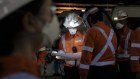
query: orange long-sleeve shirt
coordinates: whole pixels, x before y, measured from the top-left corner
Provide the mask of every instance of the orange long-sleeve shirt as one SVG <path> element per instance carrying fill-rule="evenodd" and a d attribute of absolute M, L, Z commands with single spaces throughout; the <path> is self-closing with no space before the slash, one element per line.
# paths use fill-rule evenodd
<path fill-rule="evenodd" d="M 117 54 L 117 59 L 118 61 L 122 61 L 129 60 L 129 55 L 130 57 L 129 52 L 128 46 L 130 45 L 130 41 L 129 41 L 131 33 L 131 30 L 126 26 L 124 26 L 124 28 L 120 30 L 121 37 L 120 41 L 120 45 L 117 51 L 117 52 L 116 56 Z"/>
<path fill-rule="evenodd" d="M 140 29 L 135 29 L 137 30 L 132 31 L 132 33 L 130 37 L 131 44 L 130 47 L 130 52 L 131 58 L 130 56 L 131 63 L 131 67 L 133 72 L 140 72 L 140 34 L 139 36 L 140 32 Z"/>
<path fill-rule="evenodd" d="M 65 44 L 65 47 L 63 44 L 63 40 L 61 39 L 59 43 L 59 50 L 62 50 L 66 53 L 74 53 L 72 49 L 74 47 L 78 48 L 77 49 L 77 53 L 80 53 L 81 55 L 83 44 L 84 46 L 84 41 L 85 35 L 82 31 L 78 29 L 75 35 L 72 35 L 68 32 L 66 33 L 64 38 L 65 42 L 64 40 Z M 66 60 L 66 65 L 73 65 L 75 64 L 71 62 L 75 62 L 75 60 Z M 79 60 L 78 62 L 80 62 Z"/>
<path fill-rule="evenodd" d="M 97 55 L 102 49 L 106 43 L 107 42 L 105 38 L 102 34 L 102 33 L 97 30 L 98 29 L 91 28 L 88 32 L 86 36 L 85 42 L 85 46 L 87 46 L 93 48 L 94 51 L 89 52 L 91 51 L 85 51 L 84 49 L 81 61 L 81 63 L 86 64 L 90 64 L 91 62 Z M 114 57 L 110 48 L 107 48 L 107 49 L 104 54 L 99 60 L 100 61 L 110 61 L 115 60 L 115 57 Z M 107 34 L 109 35 L 111 27 L 110 29 L 109 26 L 108 27 L 105 23 L 101 22 L 98 22 L 96 25 L 104 29 Z M 113 46 L 116 48 L 117 46 L 117 38 L 115 34 L 114 35 L 112 39 Z"/>
<path fill-rule="evenodd" d="M 82 56 L 81 61 L 80 67 L 81 69 L 80 74 L 81 78 L 85 79 L 84 78 L 86 75 L 87 77 L 87 72 L 90 66 L 92 65 L 97 66 L 96 63 L 92 62 L 94 61 L 94 59 L 98 59 L 97 61 L 98 62 L 110 61 L 114 61 L 115 62 L 115 57 L 110 47 L 108 45 L 108 47 L 102 55 L 101 54 L 100 51 L 103 49 L 107 42 L 107 40 L 103 34 L 98 30 L 93 27 L 94 28 L 89 29 L 88 33 L 86 34 L 85 41 L 85 48 L 83 48 Z M 108 36 L 109 36 L 111 28 L 108 26 L 103 22 L 97 22 L 95 26 L 103 29 L 107 35 Z M 115 51 L 115 50 L 117 47 L 117 38 L 115 32 L 112 37 L 112 39 L 110 39 Z M 104 63 L 100 64 L 101 63 L 97 64 L 99 65 L 102 66 L 100 65 L 104 66 L 105 65 L 101 65 Z M 97 58 L 97 54 L 98 56 L 101 55 L 99 58 L 99 59 Z M 108 64 L 110 65 L 114 65 L 115 63 L 112 64 Z"/>

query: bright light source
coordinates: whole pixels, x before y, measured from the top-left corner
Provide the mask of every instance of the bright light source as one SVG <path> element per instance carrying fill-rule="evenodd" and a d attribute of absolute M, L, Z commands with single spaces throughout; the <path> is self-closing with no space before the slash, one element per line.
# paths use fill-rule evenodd
<path fill-rule="evenodd" d="M 118 17 L 114 17 L 114 20 L 117 21 L 118 19 Z"/>
<path fill-rule="evenodd" d="M 78 22 L 74 23 L 76 22 L 71 22 L 70 21 L 69 26 L 74 28 L 80 25 Z"/>
<path fill-rule="evenodd" d="M 80 11 L 85 12 L 84 8 L 83 10 Z"/>
<path fill-rule="evenodd" d="M 69 24 L 72 28 L 74 26 L 74 22 L 70 22 Z"/>
<path fill-rule="evenodd" d="M 56 59 L 61 59 L 61 57 L 60 56 L 56 56 Z"/>

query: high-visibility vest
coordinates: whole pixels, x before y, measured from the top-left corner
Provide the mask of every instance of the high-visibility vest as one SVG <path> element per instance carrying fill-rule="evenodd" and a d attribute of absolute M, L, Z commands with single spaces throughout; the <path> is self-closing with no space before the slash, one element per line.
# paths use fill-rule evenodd
<path fill-rule="evenodd" d="M 110 48 L 114 59 L 115 57 L 115 50 L 116 50 L 112 43 L 112 38 L 113 40 L 114 32 L 112 28 L 110 31 L 109 37 L 104 30 L 100 27 L 96 27 L 95 25 L 94 29 L 99 30 L 97 31 L 101 32 L 101 34 L 105 37 L 106 41 L 106 43 L 103 47 L 101 51 L 100 49 L 100 51 L 93 59 L 90 64 L 82 64 L 81 62 L 80 67 L 80 68 L 85 69 L 89 69 L 90 66 L 104 66 L 111 65 L 115 65 L 115 60 L 107 61 L 108 60 L 104 61 L 99 61 L 100 59 L 105 53 L 108 48 Z M 92 53 L 94 53 L 93 50 L 94 52 L 94 48 L 88 46 L 84 46 L 83 49 L 84 51 L 88 51 Z"/>
<path fill-rule="evenodd" d="M 68 53 L 74 53 L 72 51 L 72 47 L 76 47 L 77 49 L 77 53 L 82 52 L 82 48 L 84 44 L 84 40 L 85 36 L 84 32 L 83 34 L 79 31 L 78 30 L 76 34 L 78 34 L 80 35 L 72 38 L 70 38 L 74 41 L 72 41 L 73 45 L 68 46 L 68 42 L 67 44 L 68 40 L 65 39 L 69 39 L 65 36 L 67 35 L 69 34 L 64 34 L 61 39 L 62 47 L 64 52 Z M 67 65 L 73 65 L 71 66 L 75 65 L 75 60 L 67 60 L 65 61 Z M 79 59 L 77 62 L 77 65 L 79 65 L 80 61 Z M 67 51 L 68 48 L 66 47 L 69 47 L 71 51 L 71 52 L 68 50 Z"/>
<path fill-rule="evenodd" d="M 115 64 L 115 63 L 114 59 L 113 61 L 106 61 L 98 62 L 99 60 L 103 55 L 109 46 L 111 50 L 113 55 L 115 56 L 115 49 L 111 41 L 113 37 L 114 33 L 113 29 L 112 28 L 108 37 L 107 35 L 103 29 L 99 27 L 94 27 L 101 32 L 106 39 L 107 41 L 105 45 L 101 51 L 99 53 L 93 60 L 91 63 L 91 65 L 99 66 L 110 65 Z"/>
<path fill-rule="evenodd" d="M 122 54 L 118 54 L 118 57 L 121 58 L 129 58 L 130 56 L 128 53 L 128 42 L 132 31 L 130 29 L 129 32 L 127 34 L 124 45 L 124 53 Z"/>

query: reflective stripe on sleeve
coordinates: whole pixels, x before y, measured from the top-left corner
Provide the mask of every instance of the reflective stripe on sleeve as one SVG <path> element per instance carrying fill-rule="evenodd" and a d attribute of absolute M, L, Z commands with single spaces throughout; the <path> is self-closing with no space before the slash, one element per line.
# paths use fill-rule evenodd
<path fill-rule="evenodd" d="M 90 65 L 80 64 L 80 68 L 83 69 L 89 69 Z"/>
<path fill-rule="evenodd" d="M 91 52 L 93 52 L 93 48 L 88 46 L 83 46 L 83 50 Z"/>
<path fill-rule="evenodd" d="M 140 56 L 131 56 L 130 60 L 139 60 Z"/>
<path fill-rule="evenodd" d="M 128 54 L 119 54 L 118 57 L 121 58 L 129 58 L 131 56 Z"/>
<path fill-rule="evenodd" d="M 131 47 L 140 48 L 140 44 L 138 43 L 133 43 L 132 42 Z"/>
<path fill-rule="evenodd" d="M 111 65 L 115 65 L 115 61 L 103 61 L 105 62 L 101 62 L 91 63 L 91 65 L 96 66 L 102 66 Z"/>
<path fill-rule="evenodd" d="M 66 63 L 66 65 L 70 65 L 74 66 L 75 64 L 75 60 L 70 60 L 72 61 L 65 61 Z M 79 62 L 81 61 L 77 61 L 77 65 L 79 65 Z"/>

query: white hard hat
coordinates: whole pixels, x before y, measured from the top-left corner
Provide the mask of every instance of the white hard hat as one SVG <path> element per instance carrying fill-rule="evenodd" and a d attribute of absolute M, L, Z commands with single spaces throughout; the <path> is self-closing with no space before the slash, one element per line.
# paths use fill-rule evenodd
<path fill-rule="evenodd" d="M 74 28 L 77 27 L 82 24 L 82 19 L 79 17 L 80 16 L 74 13 L 70 13 L 65 19 L 65 21 L 63 25 L 67 28 L 69 27 L 72 28 L 70 27 Z"/>
<path fill-rule="evenodd" d="M 32 1 L 34 0 L 0 0 L 0 19 L 2 19 L 9 14 L 13 12 L 19 8 Z"/>
<path fill-rule="evenodd" d="M 114 16 L 113 18 L 115 21 L 120 20 L 124 20 L 128 18 L 128 14 L 126 12 L 122 10 L 118 10 Z"/>

